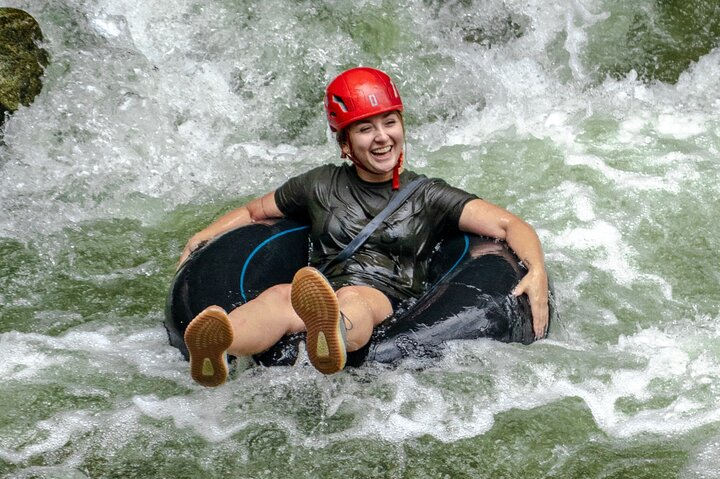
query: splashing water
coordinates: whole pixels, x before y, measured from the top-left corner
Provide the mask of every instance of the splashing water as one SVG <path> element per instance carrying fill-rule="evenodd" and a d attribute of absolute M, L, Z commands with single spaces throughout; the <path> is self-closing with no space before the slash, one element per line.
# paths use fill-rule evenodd
<path fill-rule="evenodd" d="M 41 24 L 51 58 L 41 95 L 6 121 L 0 153 L 0 387 L 0 476 L 5 477 L 429 477 L 715 477 L 720 448 L 720 331 L 717 205 L 720 156 L 718 14 L 714 1 L 694 1 L 676 9 L 671 2 L 598 0 L 388 1 L 194 1 L 61 0 L 9 2 L 30 12 Z M 432 364 L 372 365 L 323 378 L 310 367 L 243 368 L 223 387 L 207 391 L 192 383 L 180 354 L 168 345 L 162 325 L 163 304 L 176 261 L 187 238 L 219 214 L 273 188 L 291 176 L 339 157 L 322 117 L 322 89 L 335 74 L 358 63 L 382 68 L 396 78 L 406 104 L 410 169 L 446 180 L 515 212 L 537 227 L 559 298 L 560 319 L 548 339 L 528 347 L 481 340 L 449 343 L 444 359 Z"/>

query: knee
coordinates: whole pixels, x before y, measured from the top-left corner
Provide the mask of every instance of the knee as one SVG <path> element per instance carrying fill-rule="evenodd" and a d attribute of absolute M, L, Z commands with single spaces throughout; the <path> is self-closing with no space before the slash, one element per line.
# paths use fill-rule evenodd
<path fill-rule="evenodd" d="M 352 286 L 346 286 L 348 287 L 343 287 L 336 291 L 337 298 L 341 306 L 346 305 L 354 305 L 359 306 L 371 313 L 373 313 L 372 298 L 367 294 L 363 294 L 364 292 L 360 288 Z"/>
<path fill-rule="evenodd" d="M 384 294 L 369 287 L 357 286 L 347 286 L 337 290 L 338 301 L 342 304 L 354 304 L 361 305 L 374 314 L 378 311 L 386 309 L 385 306 L 390 304 Z"/>
<path fill-rule="evenodd" d="M 337 296 L 339 301 L 364 301 L 364 299 L 357 289 L 351 286 L 347 286 L 341 288 L 336 291 Z"/>
<path fill-rule="evenodd" d="M 357 305 L 368 311 L 372 316 L 375 324 L 392 314 L 392 306 L 388 298 L 381 292 L 373 288 L 362 286 L 349 286 L 339 289 L 337 292 L 338 299 L 341 305 Z"/>
<path fill-rule="evenodd" d="M 278 305 L 281 302 L 288 302 L 288 304 L 290 300 L 291 284 L 279 284 L 271 287 L 264 291 L 258 298 L 258 299 L 262 298 L 263 301 L 268 301 Z"/>

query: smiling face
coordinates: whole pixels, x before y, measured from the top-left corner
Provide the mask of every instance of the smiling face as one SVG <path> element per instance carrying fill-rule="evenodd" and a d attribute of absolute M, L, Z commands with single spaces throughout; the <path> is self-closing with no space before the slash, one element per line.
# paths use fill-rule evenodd
<path fill-rule="evenodd" d="M 371 182 L 380 182 L 390 180 L 393 176 L 393 168 L 397 165 L 403 150 L 404 140 L 404 130 L 400 114 L 396 111 L 392 111 L 373 116 L 356 122 L 349 126 L 347 130 L 348 142 L 342 145 L 342 149 L 345 154 L 350 155 L 366 169 L 358 168 L 357 173 L 363 180 Z"/>

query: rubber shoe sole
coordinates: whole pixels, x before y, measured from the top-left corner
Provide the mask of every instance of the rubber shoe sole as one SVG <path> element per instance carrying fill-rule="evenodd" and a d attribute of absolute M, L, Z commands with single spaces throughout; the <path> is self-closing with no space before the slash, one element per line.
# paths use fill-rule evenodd
<path fill-rule="evenodd" d="M 295 274 L 292 284 L 291 295 L 291 303 L 296 312 L 305 324 L 307 332 L 306 346 L 310 361 L 316 369 L 324 374 L 333 374 L 343 369 L 347 359 L 345 342 L 341 328 L 339 307 L 336 294 L 322 273 L 311 267 L 304 267 Z"/>
<path fill-rule="evenodd" d="M 226 351 L 233 342 L 233 330 L 226 312 L 218 306 L 210 306 L 197 315 L 189 324 L 184 334 L 184 338 L 189 352 L 191 377 L 198 383 L 207 387 L 213 387 L 221 385 L 226 381 L 228 374 L 228 367 L 226 357 Z"/>

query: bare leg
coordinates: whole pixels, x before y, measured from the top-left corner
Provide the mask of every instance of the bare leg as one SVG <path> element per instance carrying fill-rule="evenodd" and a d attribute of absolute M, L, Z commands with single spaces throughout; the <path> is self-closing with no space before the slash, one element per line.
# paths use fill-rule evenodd
<path fill-rule="evenodd" d="M 263 352 L 270 348 L 286 335 L 305 331 L 305 325 L 292 306 L 290 298 L 291 284 L 280 284 L 270 288 L 251 301 L 235 309 L 228 315 L 234 332 L 234 340 L 227 353 L 236 356 L 248 356 Z M 391 303 L 384 294 L 373 288 L 365 286 L 347 286 L 338 290 L 337 295 L 339 308 L 347 318 L 345 325 L 347 329 L 346 343 L 347 351 L 355 351 L 364 346 L 369 340 L 373 329 L 392 313 Z"/>
<path fill-rule="evenodd" d="M 248 356 L 263 352 L 272 347 L 285 335 L 304 331 L 308 328 L 308 353 L 314 366 L 326 375 L 341 370 L 345 364 L 347 351 L 356 351 L 368 343 L 374 326 L 379 324 L 393 312 L 387 296 L 368 286 L 350 286 L 341 288 L 336 294 L 323 275 L 313 268 L 302 268 L 306 279 L 294 285 L 282 284 L 271 287 L 256 298 L 226 314 L 220 307 L 212 306 L 203 311 L 189 324 L 185 334 L 185 339 L 190 355 L 191 376 L 198 382 L 206 386 L 216 386 L 222 384 L 227 378 L 226 353 L 235 356 Z M 345 317 L 346 338 L 342 337 L 340 310 Z M 299 308 L 302 319 L 294 307 Z"/>
<path fill-rule="evenodd" d="M 290 284 L 282 284 L 271 287 L 254 299 L 232 311 L 228 316 L 233 329 L 233 342 L 227 352 L 235 356 L 248 356 L 266 351 L 279 341 L 285 335 L 305 331 L 305 325 L 292 307 L 290 300 Z"/>
<path fill-rule="evenodd" d="M 373 288 L 365 286 L 347 286 L 338 290 L 337 295 L 340 309 L 345 316 L 346 338 L 346 345 L 347 351 L 355 351 L 363 347 L 370 339 L 374 327 L 392 314 L 392 307 L 388 298 L 381 292 Z"/>

